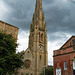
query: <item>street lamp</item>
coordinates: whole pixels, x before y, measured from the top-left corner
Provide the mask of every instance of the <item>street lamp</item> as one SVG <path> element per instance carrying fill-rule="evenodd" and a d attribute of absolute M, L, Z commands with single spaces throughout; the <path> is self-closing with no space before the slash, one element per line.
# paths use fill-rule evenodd
<path fill-rule="evenodd" d="M 45 75 L 45 70 L 46 66 L 44 64 L 44 75 Z"/>

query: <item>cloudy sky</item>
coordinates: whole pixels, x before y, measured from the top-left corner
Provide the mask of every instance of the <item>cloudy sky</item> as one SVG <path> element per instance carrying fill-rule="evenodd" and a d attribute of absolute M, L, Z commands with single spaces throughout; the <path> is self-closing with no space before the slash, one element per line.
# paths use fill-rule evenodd
<path fill-rule="evenodd" d="M 48 43 L 48 64 L 51 65 L 53 64 L 53 51 L 59 49 L 73 34 L 74 36 L 75 28 L 75 0 L 43 0 L 43 9 L 45 16 L 47 27 Z M 26 49 L 28 45 L 28 40 L 30 25 L 32 22 L 33 12 L 34 14 L 36 0 L 0 0 L 0 20 L 1 20 L 8 23 L 13 25 L 19 27 L 19 31 L 18 38 L 19 48 L 18 46 L 17 53 L 19 50 L 19 52 Z"/>

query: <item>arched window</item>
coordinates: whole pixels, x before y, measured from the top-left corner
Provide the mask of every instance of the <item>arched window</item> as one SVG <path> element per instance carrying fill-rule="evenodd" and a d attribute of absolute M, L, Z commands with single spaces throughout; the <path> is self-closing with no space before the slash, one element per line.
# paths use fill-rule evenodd
<path fill-rule="evenodd" d="M 26 68 L 30 68 L 31 64 L 31 61 L 28 59 L 27 58 L 24 62 L 25 69 Z"/>
<path fill-rule="evenodd" d="M 40 54 L 40 59 L 41 61 L 41 57 L 42 57 Z"/>
<path fill-rule="evenodd" d="M 43 41 L 43 32 L 41 35 L 41 41 Z"/>

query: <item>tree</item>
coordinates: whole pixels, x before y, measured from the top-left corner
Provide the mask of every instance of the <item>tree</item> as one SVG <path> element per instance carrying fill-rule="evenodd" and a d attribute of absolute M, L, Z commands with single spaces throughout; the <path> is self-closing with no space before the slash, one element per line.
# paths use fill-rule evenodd
<path fill-rule="evenodd" d="M 48 66 L 50 67 L 45 68 L 45 75 L 53 75 L 53 67 L 51 66 L 52 67 Z M 44 69 L 41 74 L 39 75 L 44 75 Z"/>
<path fill-rule="evenodd" d="M 12 36 L 11 34 L 7 34 L 0 32 L 0 75 L 6 75 L 7 71 L 9 74 L 13 74 L 14 73 L 14 69 L 17 68 L 21 67 L 23 64 L 22 60 L 21 59 L 17 53 L 16 55 L 16 49 L 17 45 L 15 40 Z"/>

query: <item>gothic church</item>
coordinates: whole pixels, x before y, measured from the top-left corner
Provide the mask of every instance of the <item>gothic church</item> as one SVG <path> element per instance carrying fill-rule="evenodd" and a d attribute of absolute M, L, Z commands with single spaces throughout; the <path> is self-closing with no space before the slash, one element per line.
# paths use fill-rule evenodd
<path fill-rule="evenodd" d="M 44 14 L 42 10 L 42 0 L 36 0 L 36 2 L 35 13 L 33 14 L 32 23 L 30 27 L 29 43 L 28 47 L 25 52 L 24 50 L 23 53 L 23 59 L 22 59 L 24 63 L 24 66 L 23 66 L 17 70 L 18 75 L 40 75 L 40 74 L 42 71 L 45 65 L 47 68 L 48 64 L 48 60 L 47 45 L 47 32 L 45 20 Z"/>

